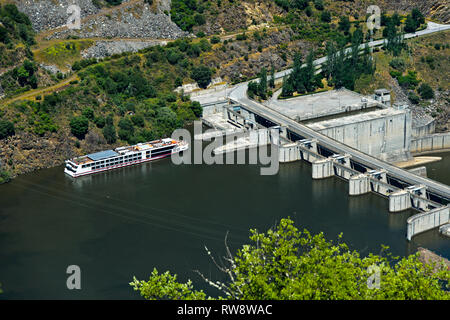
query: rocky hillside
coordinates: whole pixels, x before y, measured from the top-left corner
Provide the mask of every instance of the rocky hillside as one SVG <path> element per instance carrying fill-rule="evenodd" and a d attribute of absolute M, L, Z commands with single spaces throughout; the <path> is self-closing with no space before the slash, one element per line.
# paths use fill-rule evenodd
<path fill-rule="evenodd" d="M 414 8 L 418 8 L 424 15 L 431 19 L 444 23 L 450 23 L 450 0 L 405 0 L 395 1 L 379 0 L 374 2 L 380 2 L 380 7 L 385 10 L 402 11 L 410 11 Z"/>
<path fill-rule="evenodd" d="M 202 31 L 208 35 L 245 30 L 254 26 L 273 22 L 274 18 L 288 16 L 292 10 L 284 8 L 279 5 L 282 1 L 270 0 L 249 0 L 245 1 L 225 0 L 211 0 L 206 2 L 195 0 L 188 1 L 176 0 L 153 0 L 151 6 L 143 0 L 127 0 L 117 1 L 118 5 L 112 5 L 102 6 L 100 0 L 79 0 L 75 2 L 81 9 L 82 28 L 78 31 L 69 31 L 65 29 L 49 33 L 48 38 L 64 38 L 71 34 L 81 37 L 114 37 L 175 38 L 185 35 L 180 29 L 195 33 Z M 313 0 L 305 2 L 314 9 L 317 2 L 322 3 L 324 8 L 330 11 L 333 16 L 348 15 L 360 17 L 364 17 L 368 6 L 374 4 L 379 5 L 384 12 L 410 12 L 412 8 L 418 7 L 423 14 L 432 19 L 446 23 L 450 22 L 450 11 L 449 0 L 402 0 L 396 1 L 378 0 L 374 1 L 360 0 Z M 55 29 L 65 25 L 69 17 L 67 10 L 68 6 L 75 3 L 71 0 L 14 0 L 19 9 L 30 17 L 34 29 L 38 32 Z"/>
<path fill-rule="evenodd" d="M 363 0 L 343 1 L 321 0 L 299 1 L 275 0 L 78 0 L 81 10 L 82 26 L 81 30 L 69 30 L 63 25 L 68 21 L 67 6 L 73 3 L 69 0 L 5 0 L 17 2 L 20 10 L 30 15 L 28 20 L 16 12 L 2 13 L 14 17 L 15 25 L 6 23 L 12 42 L 0 38 L 0 55 L 0 75 L 0 180 L 6 170 L 13 176 L 36 169 L 61 164 L 64 159 L 80 154 L 168 135 L 171 130 L 199 116 L 201 110 L 184 96 L 172 93 L 175 88 L 211 77 L 234 83 L 250 79 L 258 75 L 262 68 L 279 70 L 292 65 L 294 55 L 299 52 L 305 57 L 313 47 L 317 56 L 325 55 L 325 43 L 331 40 L 343 46 L 350 44 L 357 29 L 365 33 L 365 10 L 371 2 Z M 449 91 L 448 84 L 448 41 L 443 34 L 412 47 L 411 56 L 405 50 L 401 57 L 404 61 L 402 73 L 392 77 L 391 56 L 382 51 L 376 54 L 379 70 L 374 77 L 369 76 L 358 80 L 356 90 L 371 92 L 383 86 L 392 88 L 398 97 L 415 100 L 414 114 L 437 118 L 439 130 L 448 130 Z M 445 1 L 424 0 L 384 1 L 375 1 L 388 13 L 395 11 L 405 14 L 417 6 L 426 14 L 436 19 L 447 20 Z M 417 71 L 420 82 L 430 84 L 435 94 L 434 99 L 422 98 L 421 86 L 405 87 L 404 81 L 410 71 Z M 347 29 L 342 27 L 340 21 L 342 16 L 349 17 Z M 110 56 L 101 61 L 95 59 Z"/>
<path fill-rule="evenodd" d="M 167 1 L 159 0 L 150 5 L 141 0 L 125 0 L 119 5 L 100 8 L 96 6 L 97 2 L 90 0 L 79 0 L 75 2 L 80 8 L 81 22 L 81 30 L 74 29 L 70 30 L 64 26 L 71 15 L 67 12 L 69 5 L 75 4 L 70 0 L 57 0 L 58 5 L 55 5 L 55 1 L 49 0 L 40 0 L 36 1 L 26 0 L 15 0 L 19 9 L 30 17 L 33 27 L 38 32 L 42 32 L 43 39 L 64 39 L 70 36 L 84 38 L 154 38 L 175 39 L 187 35 L 187 33 L 182 31 L 171 21 L 169 16 L 163 12 L 169 7 Z"/>

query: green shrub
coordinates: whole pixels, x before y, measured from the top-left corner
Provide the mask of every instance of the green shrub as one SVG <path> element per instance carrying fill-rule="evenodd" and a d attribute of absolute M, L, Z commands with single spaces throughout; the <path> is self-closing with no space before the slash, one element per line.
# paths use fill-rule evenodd
<path fill-rule="evenodd" d="M 131 115 L 131 120 L 133 124 L 140 127 L 144 127 L 145 126 L 145 122 L 143 117 L 140 115 L 133 115 L 132 117 Z"/>
<path fill-rule="evenodd" d="M 314 5 L 316 9 L 321 11 L 324 10 L 324 5 L 323 0 L 315 0 L 314 3 Z"/>
<path fill-rule="evenodd" d="M 405 69 L 405 67 L 406 65 L 404 60 L 400 58 L 395 58 L 391 60 L 389 64 L 391 67 L 395 69 L 403 72 Z"/>
<path fill-rule="evenodd" d="M 4 139 L 15 134 L 15 130 L 14 125 L 12 122 L 5 120 L 0 120 L 0 139 Z"/>
<path fill-rule="evenodd" d="M 408 95 L 408 99 L 414 104 L 418 104 L 420 101 L 419 95 L 418 97 L 414 92 L 410 92 Z"/>
<path fill-rule="evenodd" d="M 328 23 L 332 22 L 331 21 L 331 13 L 327 11 L 323 11 L 321 14 L 321 21 Z"/>
<path fill-rule="evenodd" d="M 241 34 L 239 34 L 236 36 L 236 40 L 240 41 L 247 40 L 247 35 L 245 33 L 245 32 Z"/>
<path fill-rule="evenodd" d="M 106 0 L 107 3 L 113 6 L 120 5 L 122 2 L 122 0 Z"/>
<path fill-rule="evenodd" d="M 103 128 L 105 126 L 106 122 L 105 118 L 101 116 L 97 116 L 99 117 L 95 117 L 94 120 L 95 125 L 99 128 Z"/>
<path fill-rule="evenodd" d="M 191 104 L 191 108 L 195 116 L 198 118 L 202 116 L 202 107 L 199 102 L 195 101 L 194 100 Z"/>
<path fill-rule="evenodd" d="M 418 91 L 422 99 L 433 99 L 435 95 L 433 89 L 426 83 L 422 83 L 420 87 L 419 86 Z"/>
<path fill-rule="evenodd" d="M 94 112 L 92 108 L 86 107 L 88 108 L 83 109 L 82 114 L 85 117 L 90 120 L 94 120 Z"/>
<path fill-rule="evenodd" d="M 102 132 L 105 139 L 109 144 L 115 143 L 117 139 L 115 126 L 114 125 L 113 123 L 109 123 L 103 128 Z"/>
<path fill-rule="evenodd" d="M 9 172 L 5 170 L 0 170 L 0 184 L 6 183 L 10 181 L 11 180 L 11 176 Z"/>
<path fill-rule="evenodd" d="M 211 81 L 212 73 L 211 69 L 206 66 L 202 65 L 193 69 L 192 73 L 191 74 L 191 78 L 196 81 L 200 88 L 207 88 L 207 87 Z"/>
<path fill-rule="evenodd" d="M 83 139 L 88 131 L 89 127 L 89 120 L 84 116 L 78 116 L 80 117 L 75 117 L 71 119 L 70 124 L 71 131 L 73 135 L 79 139 Z"/>
<path fill-rule="evenodd" d="M 398 79 L 399 85 L 405 88 L 413 89 L 414 88 L 420 83 L 420 80 L 417 79 L 417 73 L 414 71 L 408 71 L 408 74 L 405 76 L 402 75 L 396 78 Z"/>
<path fill-rule="evenodd" d="M 211 44 L 215 44 L 220 42 L 220 38 L 216 36 L 212 36 L 210 40 Z"/>
<path fill-rule="evenodd" d="M 128 118 L 121 118 L 118 124 L 119 129 L 118 133 L 119 137 L 121 140 L 130 141 L 132 138 L 134 134 L 134 129 L 133 122 Z"/>

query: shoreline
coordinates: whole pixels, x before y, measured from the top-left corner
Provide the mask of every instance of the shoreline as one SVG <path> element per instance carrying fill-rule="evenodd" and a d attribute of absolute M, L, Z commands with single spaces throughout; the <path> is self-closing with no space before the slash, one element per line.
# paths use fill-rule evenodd
<path fill-rule="evenodd" d="M 448 259 L 441 256 L 437 254 L 432 251 L 422 247 L 418 247 L 417 251 L 419 254 L 419 259 L 424 265 L 436 263 L 437 265 L 439 262 L 443 261 L 446 266 L 447 266 L 447 270 L 450 270 L 450 262 Z M 434 268 L 433 272 L 437 272 L 438 270 L 438 266 L 436 265 Z"/>

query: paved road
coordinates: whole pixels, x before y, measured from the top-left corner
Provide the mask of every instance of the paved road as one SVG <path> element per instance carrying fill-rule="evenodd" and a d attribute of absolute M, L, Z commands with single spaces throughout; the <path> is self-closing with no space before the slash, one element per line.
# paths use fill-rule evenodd
<path fill-rule="evenodd" d="M 248 81 L 238 85 L 231 89 L 228 94 L 229 98 L 241 104 L 254 112 L 273 120 L 281 125 L 286 126 L 293 132 L 305 137 L 317 139 L 321 145 L 340 154 L 350 154 L 354 160 L 368 167 L 375 169 L 386 169 L 390 175 L 412 185 L 417 185 L 421 184 L 426 186 L 430 192 L 443 196 L 450 200 L 450 187 L 446 185 L 427 178 L 420 177 L 409 172 L 373 157 L 350 147 L 317 132 L 293 120 L 278 112 L 248 98 L 247 93 Z M 428 28 L 415 34 L 407 34 L 404 38 L 410 38 L 444 30 L 450 29 L 450 25 L 438 25 L 433 23 L 429 23 Z M 289 74 L 291 70 L 286 70 L 275 74 L 278 78 Z M 384 39 L 369 43 L 370 46 L 375 46 L 383 44 Z M 320 64 L 326 61 L 326 57 L 315 60 L 315 64 Z"/>
<path fill-rule="evenodd" d="M 430 34 L 437 32 L 445 31 L 450 29 L 450 25 L 446 25 L 438 24 L 432 22 L 428 22 L 426 29 L 413 33 L 405 34 L 403 38 L 408 39 L 413 38 Z M 362 44 L 359 48 L 364 49 L 367 43 L 371 47 L 376 47 L 381 46 L 385 43 L 386 39 L 378 40 Z M 287 75 L 291 73 L 292 69 L 286 69 L 275 74 L 276 79 L 282 78 Z M 315 66 L 322 65 L 322 64 L 327 61 L 327 57 L 323 57 L 314 61 Z M 351 48 L 346 48 L 345 53 L 351 52 Z"/>

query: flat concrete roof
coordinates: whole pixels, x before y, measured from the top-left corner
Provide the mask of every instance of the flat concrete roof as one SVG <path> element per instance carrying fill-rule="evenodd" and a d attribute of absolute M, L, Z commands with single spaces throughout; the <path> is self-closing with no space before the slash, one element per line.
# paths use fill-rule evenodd
<path fill-rule="evenodd" d="M 337 118 L 314 123 L 306 124 L 309 128 L 316 130 L 321 130 L 329 128 L 343 126 L 351 123 L 355 123 L 368 121 L 380 118 L 402 114 L 406 112 L 405 110 L 400 110 L 389 108 L 387 108 L 360 114 L 346 117 L 341 117 Z"/>
<path fill-rule="evenodd" d="M 390 91 L 386 89 L 382 88 L 384 89 L 379 89 L 375 90 L 375 93 L 378 94 L 386 94 L 390 93 Z"/>
<path fill-rule="evenodd" d="M 267 105 L 271 108 L 294 120 L 300 121 L 310 119 L 356 110 L 362 108 L 363 104 L 367 102 L 367 107 L 380 106 L 380 103 L 371 98 L 346 89 L 339 90 L 333 90 L 315 94 L 297 97 L 284 100 L 270 99 Z"/>

